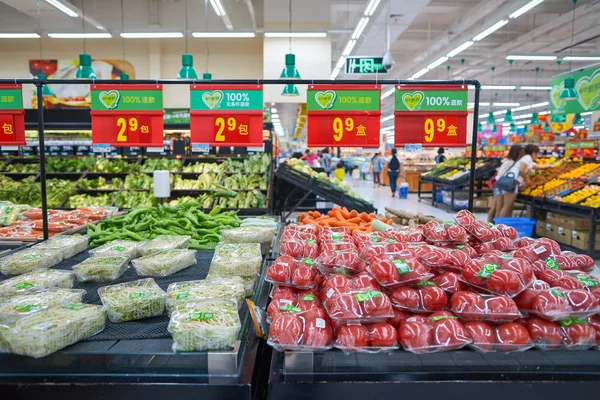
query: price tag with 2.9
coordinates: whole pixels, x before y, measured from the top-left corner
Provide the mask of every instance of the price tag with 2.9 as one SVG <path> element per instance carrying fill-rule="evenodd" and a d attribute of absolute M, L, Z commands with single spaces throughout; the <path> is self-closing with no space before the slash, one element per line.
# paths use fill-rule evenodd
<path fill-rule="evenodd" d="M 237 142 L 244 141 L 243 138 L 249 135 L 249 125 L 250 117 L 247 115 L 241 115 L 229 116 L 223 115 L 225 116 L 215 116 L 213 125 L 214 137 L 214 142 L 226 144 L 229 142 Z"/>
<path fill-rule="evenodd" d="M 131 142 L 134 143 L 142 143 L 151 141 L 151 129 L 150 116 L 116 116 L 115 119 L 116 134 L 117 132 L 116 142 L 123 143 Z"/>

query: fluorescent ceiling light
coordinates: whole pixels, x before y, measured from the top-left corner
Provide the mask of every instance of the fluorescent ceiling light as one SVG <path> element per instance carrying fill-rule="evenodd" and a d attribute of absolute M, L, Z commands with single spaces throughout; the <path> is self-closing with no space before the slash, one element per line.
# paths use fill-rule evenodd
<path fill-rule="evenodd" d="M 220 2 L 220 0 L 210 0 L 210 2 L 217 16 L 221 16 L 219 17 L 225 16 L 225 12 Z"/>
<path fill-rule="evenodd" d="M 479 41 L 491 34 L 502 27 L 508 23 L 508 20 L 501 20 L 487 29 L 482 32 L 478 35 L 473 38 L 473 41 Z"/>
<path fill-rule="evenodd" d="M 112 38 L 112 35 L 109 33 L 48 33 L 49 38 L 68 39 L 83 39 L 81 38 L 91 39 Z"/>
<path fill-rule="evenodd" d="M 583 112 L 585 113 L 580 113 L 581 116 L 591 115 L 594 113 L 592 112 Z"/>
<path fill-rule="evenodd" d="M 433 62 L 432 64 L 428 65 L 427 69 L 431 70 L 447 61 L 448 59 L 448 57 L 444 56 Z"/>
<path fill-rule="evenodd" d="M 543 107 L 549 105 L 549 102 L 541 102 L 543 103 L 539 103 L 531 105 L 532 108 Z"/>
<path fill-rule="evenodd" d="M 264 37 L 285 38 L 290 38 L 288 37 L 297 38 L 320 38 L 327 37 L 327 33 L 325 32 L 269 32 L 265 32 Z"/>
<path fill-rule="evenodd" d="M 505 113 L 506 113 L 507 110 L 501 110 L 503 111 L 499 111 L 493 112 L 493 115 L 499 115 Z"/>
<path fill-rule="evenodd" d="M 550 86 L 522 86 L 521 85 L 520 90 L 550 90 L 553 88 Z"/>
<path fill-rule="evenodd" d="M 423 69 L 414 74 L 411 78 L 414 79 L 416 79 L 420 77 L 429 71 L 429 69 L 427 68 L 423 68 Z"/>
<path fill-rule="evenodd" d="M 517 103 L 503 102 L 497 102 L 492 104 L 495 106 L 509 107 L 513 107 L 520 106 L 520 103 L 516 102 Z"/>
<path fill-rule="evenodd" d="M 394 118 L 394 117 L 393 113 L 392 115 L 390 115 L 386 117 L 380 119 L 380 121 L 381 123 L 392 119 Z"/>
<path fill-rule="evenodd" d="M 274 108 L 271 108 L 271 112 L 274 114 L 276 114 L 278 112 L 276 108 L 272 107 Z"/>
<path fill-rule="evenodd" d="M 331 81 L 332 80 L 336 79 L 336 78 L 338 75 L 340 71 L 340 68 L 335 68 L 332 72 L 330 76 Z"/>
<path fill-rule="evenodd" d="M 120 36 L 124 38 L 129 38 L 133 39 L 138 38 L 182 38 L 184 33 L 178 32 L 140 32 L 138 33 L 121 33 Z"/>
<path fill-rule="evenodd" d="M 342 56 L 338 61 L 336 65 L 336 68 L 340 69 L 344 66 L 346 59 L 346 57 Z"/>
<path fill-rule="evenodd" d="M 525 114 L 514 117 L 515 118 L 520 119 L 529 118 L 533 116 L 533 114 L 531 113 L 527 114 Z"/>
<path fill-rule="evenodd" d="M 18 39 L 23 38 L 21 39 L 34 38 L 40 38 L 40 36 L 36 33 L 0 33 L 0 38 L 7 39 Z"/>
<path fill-rule="evenodd" d="M 488 118 L 488 114 L 486 113 L 485 115 L 481 114 L 483 115 L 479 115 L 478 119 L 481 119 Z"/>
<path fill-rule="evenodd" d="M 468 41 L 459 46 L 455 49 L 447 54 L 448 57 L 453 57 L 460 53 L 474 44 L 474 42 L 472 41 Z"/>
<path fill-rule="evenodd" d="M 567 56 L 562 59 L 565 61 L 593 61 L 600 60 L 600 56 Z"/>
<path fill-rule="evenodd" d="M 474 108 L 475 107 L 475 103 L 473 102 L 468 102 L 467 105 L 468 105 L 468 109 Z M 490 106 L 490 103 L 488 102 L 481 102 L 480 101 L 479 106 Z"/>
<path fill-rule="evenodd" d="M 511 19 L 517 18 L 525 13 L 545 0 L 533 0 L 528 3 L 513 13 L 509 15 L 509 18 L 513 18 Z"/>
<path fill-rule="evenodd" d="M 512 111 L 521 111 L 526 110 L 531 108 L 531 105 L 524 105 L 526 106 L 517 107 L 519 108 L 512 109 Z"/>
<path fill-rule="evenodd" d="M 46 2 L 53 6 L 62 12 L 73 18 L 79 17 L 78 13 L 73 10 L 58 0 L 46 0 Z"/>
<path fill-rule="evenodd" d="M 390 131 L 394 130 L 394 126 L 392 125 L 393 126 L 384 127 L 386 128 L 382 128 L 379 130 L 383 132 Z"/>
<path fill-rule="evenodd" d="M 550 111 L 541 111 L 543 112 L 539 112 L 538 115 L 546 115 L 550 113 Z"/>
<path fill-rule="evenodd" d="M 257 35 L 253 32 L 193 32 L 191 36 L 198 38 L 253 38 Z"/>
<path fill-rule="evenodd" d="M 352 35 L 351 39 L 356 39 L 360 38 L 361 35 L 369 21 L 369 17 L 362 17 Z"/>
<path fill-rule="evenodd" d="M 373 15 L 381 0 L 370 0 L 370 2 L 367 7 L 364 13 L 365 16 L 369 16 Z"/>
<path fill-rule="evenodd" d="M 481 88 L 485 90 L 512 90 L 516 89 L 516 86 L 512 86 L 506 85 L 508 86 L 500 85 L 482 85 Z"/>
<path fill-rule="evenodd" d="M 540 61 L 553 61 L 557 59 L 559 57 L 552 55 L 508 55 L 507 57 L 506 55 L 506 60 L 521 60 Z"/>
<path fill-rule="evenodd" d="M 395 93 L 395 88 L 392 88 L 381 95 L 381 98 L 382 100 L 390 96 Z"/>
<path fill-rule="evenodd" d="M 356 40 L 350 40 L 347 45 L 342 54 L 343 56 L 347 56 L 350 54 L 356 43 Z"/>

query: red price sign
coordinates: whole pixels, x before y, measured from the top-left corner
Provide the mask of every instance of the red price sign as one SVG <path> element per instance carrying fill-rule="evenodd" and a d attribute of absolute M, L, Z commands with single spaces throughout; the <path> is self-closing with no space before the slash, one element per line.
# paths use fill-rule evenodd
<path fill-rule="evenodd" d="M 453 116 L 433 117 L 427 116 L 423 118 L 423 130 L 424 144 L 434 144 L 439 142 L 446 143 L 456 141 L 458 134 L 459 120 L 458 116 Z"/>
<path fill-rule="evenodd" d="M 249 136 L 249 129 L 250 117 L 247 115 L 226 116 L 218 116 L 214 117 L 213 131 L 214 136 L 213 139 L 215 143 L 225 143 L 233 141 L 241 141 L 240 137 Z M 236 140 L 231 140 L 231 136 L 235 136 Z"/>
<path fill-rule="evenodd" d="M 310 119 L 308 131 L 309 146 L 320 147 L 328 146 L 333 147 L 379 147 L 379 116 L 374 117 L 364 116 L 344 116 L 328 115 L 326 116 L 314 116 Z"/>
<path fill-rule="evenodd" d="M 8 84 L 4 85 L 0 85 L 0 145 L 12 146 L 25 145 L 24 115 L 22 97 L 22 89 L 21 85 L 13 84 Z"/>

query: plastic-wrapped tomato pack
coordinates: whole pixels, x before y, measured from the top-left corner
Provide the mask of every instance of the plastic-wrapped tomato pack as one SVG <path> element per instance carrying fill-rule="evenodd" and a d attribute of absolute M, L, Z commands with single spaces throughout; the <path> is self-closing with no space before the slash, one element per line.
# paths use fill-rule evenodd
<path fill-rule="evenodd" d="M 493 230 L 486 222 L 477 219 L 473 214 L 466 210 L 460 210 L 455 217 L 455 221 L 467 231 L 476 241 L 484 243 L 486 242 L 490 242 L 502 236 L 499 230 Z"/>
<path fill-rule="evenodd" d="M 468 289 L 468 285 L 460 280 L 460 276 L 456 273 L 450 271 L 441 273 L 437 276 L 434 277 L 430 280 L 443 290 L 449 295 L 451 295 L 458 291 L 463 291 Z"/>
<path fill-rule="evenodd" d="M 569 290 L 576 289 L 585 289 L 591 292 L 596 298 L 600 300 L 600 280 L 594 276 L 580 271 L 567 271 L 547 269 L 540 275 L 539 280 L 546 282 L 552 287 L 557 287 Z"/>
<path fill-rule="evenodd" d="M 423 233 L 426 239 L 431 242 L 436 244 L 461 243 L 467 242 L 468 236 L 466 230 L 456 223 L 448 221 L 443 223 L 439 223 L 435 221 L 431 221 L 423 226 Z"/>
<path fill-rule="evenodd" d="M 357 231 L 352 235 L 354 242 L 358 247 L 362 243 L 369 243 L 378 244 L 384 242 L 386 238 L 385 234 L 381 232 L 372 232 L 368 233 L 359 231 Z"/>
<path fill-rule="evenodd" d="M 532 317 L 522 322 L 527 329 L 532 341 L 536 347 L 542 350 L 554 350 L 558 349 L 577 350 L 584 350 L 596 346 L 596 331 L 592 324 L 587 320 L 583 319 L 571 319 L 555 322 L 536 317 Z"/>
<path fill-rule="evenodd" d="M 324 249 L 316 259 L 315 262 L 320 271 L 324 274 L 339 272 L 351 274 L 357 274 L 362 272 L 365 270 L 366 264 L 360 259 L 357 250 L 332 250 Z"/>
<path fill-rule="evenodd" d="M 432 268 L 448 270 L 458 272 L 462 271 L 464 265 L 466 265 L 471 259 L 467 253 L 458 249 L 448 249 L 432 246 L 423 246 L 423 248 L 420 252 L 422 253 L 420 260 L 424 265 Z"/>
<path fill-rule="evenodd" d="M 314 258 L 305 258 L 301 261 L 297 261 L 292 257 L 288 255 L 283 255 L 278 258 L 268 267 L 266 275 L 266 280 L 274 284 L 290 286 L 300 289 L 311 289 L 316 287 L 318 276 L 321 274 L 315 266 Z"/>
<path fill-rule="evenodd" d="M 515 246 L 518 248 L 526 247 L 532 244 L 536 243 L 536 239 L 533 239 L 529 237 L 522 237 L 515 241 Z"/>
<path fill-rule="evenodd" d="M 398 333 L 396 328 L 391 324 L 387 322 L 376 323 L 363 325 L 342 325 L 334 323 L 335 341 L 334 346 L 346 352 L 356 352 L 375 353 L 394 350 L 398 349 Z"/>
<path fill-rule="evenodd" d="M 396 228 L 388 228 L 384 233 L 387 238 L 392 238 L 400 242 L 421 243 L 425 242 L 425 237 L 422 231 L 418 229 L 406 226 Z"/>
<path fill-rule="evenodd" d="M 551 287 L 547 289 L 536 289 L 532 288 L 525 291 L 520 295 L 516 299 L 519 309 L 529 314 L 536 315 L 548 320 L 557 321 L 567 319 L 580 319 L 589 317 L 600 312 L 600 305 L 596 297 L 587 290 L 583 289 L 566 290 L 558 287 Z"/>
<path fill-rule="evenodd" d="M 521 292 L 533 283 L 535 279 L 531 264 L 527 260 L 518 258 L 507 258 L 506 255 L 501 256 L 494 254 L 488 254 L 482 257 L 469 261 L 462 269 L 461 279 L 469 285 L 497 294 L 507 295 L 513 297 Z"/>
<path fill-rule="evenodd" d="M 501 234 L 502 236 L 511 240 L 512 241 L 517 240 L 519 237 L 518 231 L 513 227 L 505 225 L 506 224 L 498 224 L 494 226 Z"/>
<path fill-rule="evenodd" d="M 300 239 L 286 241 L 281 243 L 280 250 L 281 255 L 286 255 L 298 260 L 306 258 L 310 258 L 315 259 L 319 253 L 319 249 L 315 240 L 311 239 L 300 240 Z"/>
<path fill-rule="evenodd" d="M 288 311 L 276 316 L 271 322 L 269 330 L 269 335 L 267 343 L 271 346 L 280 351 L 289 350 L 317 350 L 322 351 L 332 348 L 333 342 L 333 333 L 331 325 L 324 310 L 320 308 L 316 308 L 305 311 L 298 311 L 294 310 Z"/>
<path fill-rule="evenodd" d="M 400 343 L 404 349 L 417 354 L 429 353 L 459 349 L 470 343 L 470 340 L 461 321 L 453 314 L 446 311 L 442 311 L 426 316 L 411 316 L 402 322 L 398 331 L 398 335 Z"/>
<path fill-rule="evenodd" d="M 414 251 L 408 249 L 395 253 L 386 253 L 372 258 L 370 264 L 367 268 L 368 272 L 383 286 L 396 286 L 402 284 L 414 284 L 430 278 L 434 275 L 428 271 L 430 270 L 417 260 Z"/>
<path fill-rule="evenodd" d="M 392 302 L 392 306 L 400 310 L 414 312 L 430 312 L 443 311 L 448 306 L 448 297 L 445 291 L 430 281 L 423 281 L 416 287 L 412 287 L 400 286 L 390 291 L 389 295 Z"/>
<path fill-rule="evenodd" d="M 518 307 L 514 300 L 506 296 L 498 295 L 484 295 L 468 291 L 460 291 L 453 294 L 450 300 L 449 307 L 452 312 L 465 320 L 503 322 L 510 322 L 522 317 Z"/>
<path fill-rule="evenodd" d="M 473 247 L 468 244 L 451 244 L 447 245 L 442 245 L 441 247 L 446 249 L 453 250 L 459 250 L 465 253 L 470 259 L 475 258 L 479 255 L 478 254 L 474 247 Z"/>
<path fill-rule="evenodd" d="M 322 304 L 316 292 L 312 291 L 293 291 L 295 292 L 278 291 L 274 296 L 267 309 L 268 320 L 272 321 L 279 315 L 289 312 L 299 312 L 317 308 L 322 309 Z"/>
<path fill-rule="evenodd" d="M 370 290 L 358 291 L 354 290 L 348 292 L 340 293 L 335 296 L 326 298 L 323 302 L 324 307 L 331 319 L 340 323 L 366 323 L 383 322 L 388 318 L 392 318 L 394 315 L 390 299 L 385 293 L 377 290 Z"/>
<path fill-rule="evenodd" d="M 358 252 L 360 259 L 366 263 L 370 263 L 371 259 L 372 259 L 376 256 L 386 253 L 400 252 L 408 247 L 408 244 L 405 242 L 398 242 L 391 238 L 392 241 L 387 241 L 391 239 L 386 239 L 384 242 L 376 244 L 369 243 L 367 242 L 363 242 L 358 245 Z"/>
<path fill-rule="evenodd" d="M 568 271 L 573 271 L 592 272 L 594 269 L 594 260 L 590 257 L 586 255 L 581 255 L 570 252 L 562 252 L 562 253 L 548 258 L 544 260 L 539 260 L 532 263 L 536 277 L 539 279 L 542 273 L 548 269 Z"/>
<path fill-rule="evenodd" d="M 320 291 L 319 296 L 322 301 L 332 298 L 341 293 L 347 293 L 353 291 L 365 291 L 374 290 L 379 291 L 381 288 L 377 281 L 367 273 L 362 273 L 352 277 L 342 274 L 333 274 L 325 277 Z"/>
<path fill-rule="evenodd" d="M 524 325 L 516 322 L 511 322 L 498 325 L 493 325 L 480 321 L 469 321 L 463 325 L 471 342 L 470 346 L 479 351 L 486 352 L 505 352 L 524 351 L 534 346 L 528 331 Z"/>
<path fill-rule="evenodd" d="M 526 259 L 531 262 L 540 261 L 546 260 L 551 257 L 555 257 L 561 253 L 559 244 L 555 241 L 550 239 L 544 238 L 540 238 L 534 243 L 524 247 L 518 248 L 514 253 L 514 257 Z"/>
<path fill-rule="evenodd" d="M 496 250 L 503 252 L 513 251 L 517 249 L 512 240 L 508 238 L 504 237 L 499 238 L 494 240 L 490 242 L 481 243 L 475 246 L 474 248 L 478 255 L 484 255 L 491 252 Z"/>

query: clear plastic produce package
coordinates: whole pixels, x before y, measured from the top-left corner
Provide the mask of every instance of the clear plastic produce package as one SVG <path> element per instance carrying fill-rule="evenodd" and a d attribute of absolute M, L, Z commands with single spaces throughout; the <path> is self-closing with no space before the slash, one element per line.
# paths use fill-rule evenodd
<path fill-rule="evenodd" d="M 324 274 L 329 274 L 338 272 L 350 274 L 358 274 L 365 271 L 367 265 L 360 258 L 356 249 L 340 250 L 327 249 L 321 251 L 321 252 L 315 261 L 318 268 Z"/>
<path fill-rule="evenodd" d="M 220 350 L 231 350 L 234 346 L 241 326 L 236 301 L 220 300 L 211 300 L 193 303 L 179 304 L 172 313 L 168 327 L 174 342 L 173 351 L 197 351 Z"/>
<path fill-rule="evenodd" d="M 79 282 L 93 282 L 104 283 L 113 281 L 121 277 L 128 267 L 129 258 L 125 256 L 97 256 L 95 257 L 91 257 L 72 267 Z"/>
<path fill-rule="evenodd" d="M 578 289 L 568 290 L 557 287 L 545 289 L 536 289 L 541 286 L 537 282 L 534 288 L 526 290 L 515 299 L 520 309 L 528 314 L 537 315 L 545 319 L 553 321 L 558 321 L 568 319 L 583 319 L 600 312 L 600 304 L 596 297 L 589 291 L 585 289 Z"/>
<path fill-rule="evenodd" d="M 420 261 L 427 267 L 457 272 L 462 271 L 464 265 L 471 261 L 471 257 L 465 252 L 459 249 L 447 249 L 434 246 L 427 246 L 428 251 L 423 251 Z"/>
<path fill-rule="evenodd" d="M 129 241 L 123 240 L 114 240 L 89 251 L 89 254 L 93 256 L 101 256 L 105 257 L 118 256 L 125 256 L 131 259 L 139 257 L 139 247 L 143 244 L 140 242 Z"/>
<path fill-rule="evenodd" d="M 241 227 L 223 230 L 221 232 L 221 242 L 224 243 L 234 244 L 245 243 L 259 243 L 261 246 L 262 255 L 268 254 L 272 246 L 272 243 L 275 236 L 275 229 L 270 227 L 250 226 L 248 227 Z"/>
<path fill-rule="evenodd" d="M 166 235 L 160 235 L 155 238 L 141 245 L 139 248 L 140 255 L 144 256 L 156 253 L 162 250 L 187 249 L 189 245 L 190 241 L 190 236 Z"/>
<path fill-rule="evenodd" d="M 433 275 L 428 268 L 418 261 L 414 251 L 410 249 L 406 249 L 396 253 L 387 253 L 377 256 L 372 259 L 370 264 L 367 268 L 368 272 L 383 286 L 394 286 L 402 284 L 413 284 L 431 278 Z"/>
<path fill-rule="evenodd" d="M 531 339 L 528 331 L 523 324 L 512 322 L 506 323 L 496 326 L 480 321 L 469 321 L 463 325 L 471 342 L 470 346 L 479 351 L 486 352 L 503 352 L 524 351 L 535 346 Z"/>
<path fill-rule="evenodd" d="M 272 322 L 277 316 L 294 311 L 299 312 L 317 308 L 322 309 L 322 304 L 318 296 L 315 291 L 305 290 L 297 290 L 293 288 L 282 286 L 273 291 L 274 295 L 272 300 L 267 308 L 267 318 L 268 322 Z"/>
<path fill-rule="evenodd" d="M 33 313 L 42 311 L 49 308 L 49 307 L 73 303 L 81 303 L 86 291 L 81 289 L 46 288 L 30 294 L 7 298 L 0 302 L 0 324 L 8 325 L 13 323 L 20 319 L 30 315 Z"/>
<path fill-rule="evenodd" d="M 514 297 L 528 287 L 532 285 L 535 279 L 531 263 L 525 259 L 513 258 L 509 255 L 504 254 L 500 255 L 491 253 L 472 260 L 465 264 L 462 270 L 461 279 L 468 284 L 492 293 L 505 295 Z"/>
<path fill-rule="evenodd" d="M 446 311 L 441 311 L 428 316 L 422 315 L 414 315 L 401 322 L 398 332 L 399 340 L 404 349 L 417 354 L 429 353 L 459 349 L 465 346 L 471 342 L 464 327 L 462 322 L 453 314 Z"/>
<path fill-rule="evenodd" d="M 234 276 L 249 277 L 254 277 L 259 273 L 262 262 L 262 257 L 259 243 L 243 243 L 241 244 L 221 244 L 217 245 L 210 265 L 210 270 L 211 276 L 228 277 Z"/>
<path fill-rule="evenodd" d="M 333 333 L 331 325 L 324 310 L 320 308 L 316 308 L 303 311 L 301 309 L 289 308 L 291 310 L 275 316 L 270 325 L 269 330 L 269 335 L 267 343 L 271 346 L 280 351 L 287 350 L 310 350 L 323 351 L 329 349 L 333 346 Z"/>
<path fill-rule="evenodd" d="M 423 232 L 424 236 L 431 242 L 438 244 L 463 243 L 467 241 L 468 237 L 466 230 L 456 223 L 448 221 L 441 223 L 435 221 L 431 221 L 424 225 Z"/>
<path fill-rule="evenodd" d="M 542 350 L 554 350 L 558 349 L 577 350 L 585 350 L 590 348 L 596 346 L 596 331 L 591 323 L 584 319 L 571 319 L 555 322 L 536 317 L 531 317 L 523 322 L 528 331 L 532 341 L 536 347 Z"/>
<path fill-rule="evenodd" d="M 144 276 L 165 277 L 196 264 L 196 250 L 182 249 L 175 249 L 173 250 L 164 250 L 136 259 L 132 260 L 132 264 L 139 276 Z"/>
<path fill-rule="evenodd" d="M 290 286 L 300 289 L 311 289 L 316 287 L 316 280 L 319 272 L 315 266 L 313 258 L 305 258 L 304 260 L 297 262 L 290 256 L 280 256 L 267 268 L 266 280 L 274 284 Z"/>
<path fill-rule="evenodd" d="M 449 310 L 464 320 L 501 322 L 508 322 L 513 321 L 523 316 L 520 312 L 514 300 L 507 296 L 497 295 L 483 295 L 468 291 L 458 291 L 451 296 Z"/>
<path fill-rule="evenodd" d="M 106 308 L 110 321 L 115 323 L 154 317 L 162 314 L 165 309 L 166 292 L 161 289 L 152 278 L 148 278 L 114 285 L 101 287 L 97 290 L 103 304 Z"/>
<path fill-rule="evenodd" d="M 89 239 L 87 236 L 75 235 L 57 235 L 44 242 L 32 247 L 36 249 L 58 250 L 63 254 L 63 259 L 67 259 L 87 249 Z"/>
<path fill-rule="evenodd" d="M 74 281 L 74 273 L 70 271 L 47 269 L 49 270 L 36 271 L 11 278 L 0 282 L 0 299 L 17 295 L 28 294 L 39 290 L 43 288 L 49 288 L 53 287 L 69 289 L 73 287 Z"/>
<path fill-rule="evenodd" d="M 221 278 L 191 281 L 173 283 L 168 286 L 166 304 L 169 313 L 171 314 L 177 305 L 182 304 L 200 302 L 210 300 L 220 300 L 235 301 L 237 304 L 237 308 L 241 307 L 245 294 L 243 282 L 240 277 L 232 277 L 230 278 Z"/>
<path fill-rule="evenodd" d="M 371 353 L 375 353 L 391 351 L 398 349 L 398 332 L 392 325 L 386 322 L 380 322 L 378 323 L 363 325 L 334 325 L 335 337 L 335 347 L 340 349 L 346 353 L 358 352 Z"/>
<path fill-rule="evenodd" d="M 330 318 L 335 321 L 341 323 L 367 323 L 382 322 L 394 316 L 391 302 L 388 296 L 380 291 L 374 290 L 368 290 L 364 291 L 348 291 L 324 300 L 323 304 Z"/>
<path fill-rule="evenodd" d="M 417 287 L 409 287 L 403 286 L 397 287 L 390 292 L 390 297 L 393 307 L 403 311 L 418 312 L 431 312 L 442 311 L 448 306 L 448 297 L 445 291 L 430 281 L 424 281 Z"/>
<path fill-rule="evenodd" d="M 0 272 L 4 275 L 10 276 L 13 275 L 20 275 L 37 270 L 47 269 L 60 263 L 63 259 L 62 252 L 57 250 L 29 248 L 18 252 L 0 259 Z"/>
<path fill-rule="evenodd" d="M 46 310 L 29 315 L 8 326 L 0 332 L 0 341 L 8 345 L 8 352 L 38 358 L 44 357 L 66 347 L 100 332 L 104 329 L 106 315 L 103 306 L 77 303 L 66 304 L 66 305 L 50 307 Z"/>

